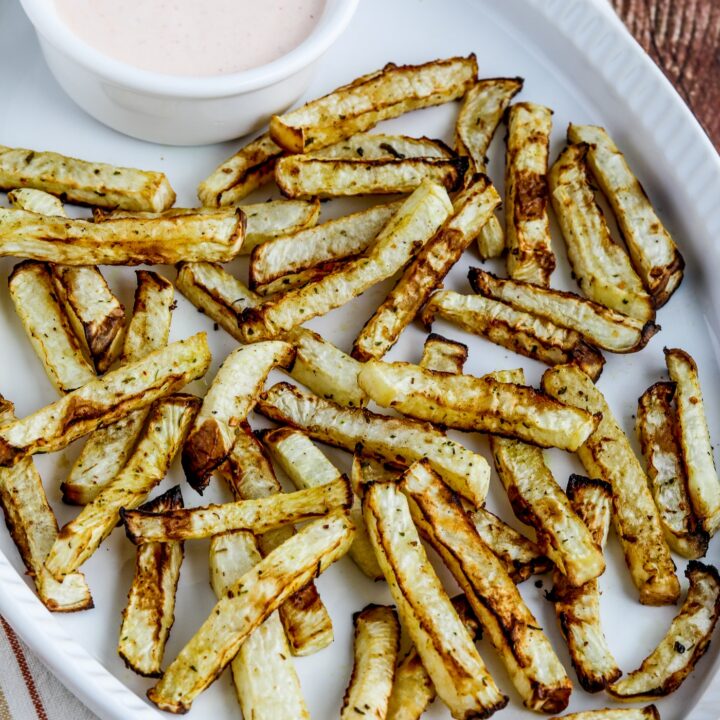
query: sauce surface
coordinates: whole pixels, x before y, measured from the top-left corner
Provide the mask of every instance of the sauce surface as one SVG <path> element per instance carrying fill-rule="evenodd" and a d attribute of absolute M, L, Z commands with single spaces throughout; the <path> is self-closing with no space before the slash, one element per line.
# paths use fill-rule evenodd
<path fill-rule="evenodd" d="M 326 0 L 55 0 L 59 16 L 77 36 L 96 49 L 118 60 L 145 70 L 171 75 L 204 76 L 228 74 L 261 66 L 281 57 L 299 45 L 311 32 L 322 14 Z"/>

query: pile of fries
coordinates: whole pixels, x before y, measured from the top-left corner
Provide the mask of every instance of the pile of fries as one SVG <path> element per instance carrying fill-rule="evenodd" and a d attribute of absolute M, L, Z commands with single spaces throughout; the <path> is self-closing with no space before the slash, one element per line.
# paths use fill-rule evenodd
<path fill-rule="evenodd" d="M 44 605 L 60 613 L 94 606 L 82 567 L 119 524 L 137 549 L 135 572 L 119 631 L 118 652 L 129 668 L 155 680 L 147 696 L 160 709 L 183 714 L 229 664 L 243 716 L 249 720 L 309 718 L 293 658 L 318 652 L 333 642 L 333 622 L 314 580 L 347 553 L 369 582 L 386 581 L 394 605 L 368 605 L 355 614 L 354 664 L 340 708 L 341 719 L 416 720 L 437 696 L 456 719 L 487 718 L 512 702 L 551 716 L 567 709 L 575 683 L 517 587 L 531 576 L 552 572 L 552 601 L 580 689 L 646 704 L 678 689 L 708 647 L 720 613 L 720 574 L 701 560 L 720 525 L 720 491 L 696 363 L 685 349 L 665 349 L 669 381 L 658 380 L 639 399 L 636 424 L 642 463 L 597 384 L 607 353 L 639 353 L 660 329 L 655 316 L 683 280 L 683 259 L 622 154 L 602 127 L 569 125 L 566 146 L 549 169 L 552 109 L 513 98 L 524 86 L 521 78 L 480 79 L 474 54 L 410 66 L 389 65 L 270 121 L 268 132 L 243 147 L 198 186 L 201 208 L 174 208 L 175 194 L 164 174 L 93 163 L 44 152 L 0 147 L 0 182 L 12 207 L 0 208 L 0 255 L 21 258 L 9 276 L 9 292 L 24 331 L 60 397 L 27 417 L 15 418 L 11 399 L 0 398 L 0 498 L 6 523 Z M 682 593 L 671 552 L 687 560 L 689 589 L 666 635 L 638 669 L 623 676 L 611 652 L 600 619 L 604 549 L 612 523 L 641 604 L 675 605 Z M 476 336 L 547 365 L 540 389 L 527 385 L 522 369 L 497 369 L 479 378 L 465 373 L 466 344 L 429 333 L 418 364 L 382 359 L 415 320 L 429 328 L 439 317 Z M 165 659 L 186 543 L 209 537 L 209 572 L 217 603 L 176 657 Z M 346 352 L 303 326 L 393 277 L 394 284 Z M 455 149 L 438 140 L 368 132 L 380 121 L 459 99 Z M 211 352 L 204 332 L 168 344 L 175 289 L 239 343 L 210 378 Z M 75 518 L 59 529 L 32 455 L 63 450 L 81 437 L 85 443 L 62 484 L 63 500 L 80 508 Z M 178 264 L 174 283 L 156 271 L 140 270 L 130 318 L 97 265 Z M 506 260 L 506 278 L 470 266 L 467 294 L 442 290 L 443 280 L 465 253 Z M 321 197 L 393 195 L 366 209 L 318 224 Z M 578 292 L 551 287 L 556 261 L 550 229 L 551 207 L 562 233 Z M 504 198 L 485 173 L 490 141 L 501 123 L 508 125 Z M 517 519 L 531 530 L 528 537 L 485 508 L 492 464 Z M 542 448 L 576 453 L 588 477 L 554 478 Z M 657 707 L 609 708 L 563 716 L 577 720 L 660 718 Z M 447 429 L 488 434 L 492 462 L 447 436 Z M 495 681 L 474 642 L 484 632 L 513 686 Z M 149 498 L 178 456 L 188 484 Z M 454 598 L 429 560 L 425 544 L 435 550 L 461 591 Z M 286 199 L 242 205 L 248 194 L 274 181 Z M 198 498 L 211 483 L 224 483 L 233 501 L 202 506 Z M 353 463 L 347 475 L 327 458 L 315 441 L 346 450 Z M 241 254 L 250 255 L 248 284 L 221 266 Z M 604 194 L 625 240 L 615 242 L 594 187 Z M 92 206 L 92 219 L 70 219 L 62 201 Z M 207 381 L 203 398 L 182 391 L 200 377 Z M 278 426 L 253 430 L 256 412 Z M 295 380 L 265 386 L 275 370 Z M 285 492 L 278 471 L 297 489 Z"/>

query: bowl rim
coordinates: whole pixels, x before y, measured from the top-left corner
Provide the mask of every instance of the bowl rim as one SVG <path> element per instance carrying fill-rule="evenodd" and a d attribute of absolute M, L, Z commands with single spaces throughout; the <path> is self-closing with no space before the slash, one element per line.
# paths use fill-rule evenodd
<path fill-rule="evenodd" d="M 54 0 L 20 0 L 21 6 L 41 38 L 91 72 L 119 86 L 153 95 L 189 98 L 216 98 L 246 93 L 275 84 L 302 70 L 324 54 L 348 26 L 361 0 L 327 0 L 319 21 L 306 39 L 289 52 L 270 63 L 244 71 L 222 75 L 202 76 L 171 75 L 144 70 L 109 56 L 82 40 L 59 17 Z"/>

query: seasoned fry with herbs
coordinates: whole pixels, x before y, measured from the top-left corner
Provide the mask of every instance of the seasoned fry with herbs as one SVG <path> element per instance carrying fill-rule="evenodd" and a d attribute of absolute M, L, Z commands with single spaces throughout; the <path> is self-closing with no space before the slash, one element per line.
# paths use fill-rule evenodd
<path fill-rule="evenodd" d="M 532 103 L 524 102 L 512 105 L 507 114 L 507 144 L 505 182 L 505 205 L 507 260 L 508 273 L 511 278 L 547 287 L 556 263 L 555 255 L 552 249 L 548 212 L 548 184 L 547 180 L 549 143 L 552 121 L 552 109 Z"/>
<path fill-rule="evenodd" d="M 586 526 L 574 511 L 567 497 L 546 465 L 541 448 L 514 440 L 492 436 L 489 442 L 497 473 L 506 491 L 514 512 L 519 519 L 536 530 L 538 546 L 566 577 L 571 585 L 576 587 L 601 575 L 605 569 L 605 563 L 600 548 Z M 524 374 L 522 370 L 494 372 L 491 376 L 502 382 L 524 382 Z"/>
<path fill-rule="evenodd" d="M 471 268 L 469 272 L 470 284 L 475 292 L 486 297 L 509 304 L 517 310 L 531 313 L 561 326 L 575 331 L 596 347 L 617 353 L 626 353 L 640 351 L 660 329 L 653 321 L 643 322 L 617 312 L 573 293 L 543 287 L 530 283 L 502 279 L 476 268 Z"/>
<path fill-rule="evenodd" d="M 143 676 L 156 677 L 161 676 L 161 666 L 166 643 L 174 620 L 175 596 L 184 554 L 182 542 L 150 543 L 137 549 L 135 575 L 128 596 L 128 602 L 122 614 L 118 652 L 128 667 Z M 183 497 L 178 485 L 142 506 L 146 511 L 157 512 L 183 507 Z"/>
<path fill-rule="evenodd" d="M 583 293 L 595 302 L 644 322 L 654 319 L 655 313 L 653 300 L 645 290 L 625 250 L 613 241 L 601 210 L 596 202 L 593 190 L 588 178 L 585 161 L 589 146 L 585 144 L 571 145 L 563 151 L 550 170 L 549 177 L 552 203 L 562 231 L 574 277 Z"/>
<path fill-rule="evenodd" d="M 393 464 L 397 467 L 404 467 L 419 459 L 427 458 L 431 465 L 455 491 L 467 499 L 476 507 L 482 506 L 488 488 L 490 471 L 488 464 L 482 456 L 471 452 L 429 424 L 406 419 L 377 414 L 360 408 L 345 408 L 324 399 L 305 392 L 287 383 L 278 383 L 260 395 L 257 408 L 259 412 L 276 421 L 302 430 L 315 439 L 354 452 L 357 445 L 362 445 L 362 453 Z"/>
<path fill-rule="evenodd" d="M 360 255 L 368 249 L 379 233 L 399 208 L 401 203 L 394 202 L 379 205 L 335 219 L 293 234 L 281 236 L 264 244 L 253 251 L 249 271 L 250 287 L 254 288 L 288 276 L 312 269 L 327 263 Z"/>
<path fill-rule="evenodd" d="M 567 706 L 572 686 L 548 639 L 540 628 L 503 565 L 479 537 L 472 523 L 452 493 L 425 461 L 418 461 L 404 473 L 400 486 L 408 497 L 412 517 L 419 531 L 438 552 L 465 594 L 474 612 L 502 660 L 525 706 L 537 712 L 559 712 Z"/>
<path fill-rule="evenodd" d="M 433 61 L 415 66 L 400 66 L 390 63 L 381 70 L 360 77 L 328 94 L 283 115 L 272 117 L 270 124 L 270 135 L 276 143 L 293 153 L 311 152 L 372 128 L 379 122 L 415 110 L 452 101 L 462 96 L 477 80 L 477 61 L 473 54 L 466 58 L 458 57 Z"/>
<path fill-rule="evenodd" d="M 563 574 L 556 569 L 553 574 L 553 588 L 548 597 L 554 604 L 561 630 L 568 646 L 572 663 L 582 687 L 589 693 L 599 692 L 621 676 L 621 672 L 608 646 L 601 626 L 600 613 L 600 595 L 597 579 L 590 580 L 578 587 L 572 586 Z M 612 488 L 603 481 L 572 475 L 568 483 L 567 494 L 574 510 L 587 527 L 597 545 L 602 549 L 605 545 L 610 526 L 612 507 Z"/>
<path fill-rule="evenodd" d="M 641 184 L 633 174 L 625 158 L 604 129 L 596 126 L 570 124 L 568 128 L 568 140 L 573 143 L 585 143 L 589 144 L 588 162 L 594 177 L 612 207 L 636 270 L 651 295 L 657 308 L 665 304 L 682 280 L 684 261 L 669 233 L 658 217 Z"/>
<path fill-rule="evenodd" d="M 341 720 L 356 720 L 360 717 L 376 720 L 385 720 L 392 690 L 400 639 L 400 628 L 396 612 L 393 607 L 374 605 L 369 605 L 354 616 L 354 663 L 350 680 L 343 699 L 343 704 L 340 715 Z"/>
<path fill-rule="evenodd" d="M 319 487 L 344 477 L 305 433 L 288 428 L 279 428 L 261 433 L 262 442 L 275 460 L 298 490 Z M 378 564 L 367 534 L 358 497 L 356 492 L 349 514 L 356 528 L 356 533 L 349 554 L 360 570 L 373 580 L 383 579 L 383 574 Z"/>
<path fill-rule="evenodd" d="M 551 718 L 551 720 L 660 720 L 660 715 L 657 709 L 654 705 L 650 705 L 644 708 L 610 709 L 609 708 L 568 714 L 561 717 Z"/>
<path fill-rule="evenodd" d="M 264 133 L 243 147 L 215 170 L 198 187 L 198 198 L 205 207 L 218 207 L 235 205 L 254 190 L 273 179 L 276 161 L 286 153 L 270 137 L 268 133 Z"/>
<path fill-rule="evenodd" d="M 283 626 L 276 610 L 247 637 L 231 664 L 234 685 L 243 716 L 257 720 L 276 720 L 280 718 L 291 718 L 295 720 L 309 720 L 309 715 Z M 218 600 L 226 597 L 236 583 L 261 560 L 254 536 L 247 531 L 237 531 L 214 536 L 211 540 L 209 560 L 211 584 Z"/>
<path fill-rule="evenodd" d="M 114 423 L 96 430 L 89 435 L 67 478 L 61 485 L 64 503 L 83 505 L 91 501 L 104 486 L 113 479 L 126 463 L 146 419 L 149 408 L 145 408 L 133 412 Z M 121 364 L 140 361 L 150 352 L 161 349 L 167 344 L 170 329 L 174 292 L 173 284 L 153 271 L 136 270 L 137 284 L 132 315 L 124 338 Z"/>
<path fill-rule="evenodd" d="M 60 393 L 66 393 L 81 387 L 96 378 L 93 367 L 84 356 L 78 339 L 71 327 L 68 319 L 58 300 L 50 269 L 46 264 L 31 261 L 24 261 L 15 266 L 8 279 L 10 296 L 27 335 L 51 382 Z"/>
<path fill-rule="evenodd" d="M 650 387 L 639 399 L 636 426 L 642 452 L 645 459 L 647 474 L 666 540 L 671 549 L 686 558 L 695 559 L 705 556 L 710 536 L 701 528 L 693 511 L 688 489 L 688 481 L 676 432 L 676 420 L 672 402 L 677 387 L 672 383 L 660 382 Z"/>
<path fill-rule="evenodd" d="M 702 528 L 712 537 L 720 526 L 720 479 L 715 468 L 713 450 L 706 418 L 697 365 L 691 356 L 683 350 L 665 348 L 665 358 L 670 378 L 676 385 L 677 423 L 677 435 L 687 476 L 688 490 L 693 509 L 700 522 Z"/>
<path fill-rule="evenodd" d="M 358 362 L 313 331 L 303 328 L 295 328 L 284 337 L 296 347 L 295 362 L 289 374 L 319 395 L 346 406 L 361 407 L 367 403 L 367 396 L 357 385 L 357 376 L 360 366 Z M 238 313 L 245 307 L 250 307 L 259 302 L 260 298 L 220 266 L 208 263 L 190 263 L 181 265 L 176 282 L 178 289 L 195 305 L 236 339 L 241 339 L 238 323 Z"/>
<path fill-rule="evenodd" d="M 593 413 L 601 413 L 602 417 L 599 425 L 577 452 L 589 476 L 603 479 L 611 485 L 613 494 L 613 523 L 620 541 L 632 579 L 639 591 L 641 604 L 660 605 L 676 603 L 681 590 L 663 532 L 658 511 L 649 488 L 647 478 L 631 447 L 627 437 L 617 422 L 602 393 L 579 368 L 569 365 L 548 369 L 543 375 L 542 384 L 544 391 L 550 395 Z"/>
<path fill-rule="evenodd" d="M 595 428 L 599 420 L 592 415 L 549 398 L 533 388 L 514 382 L 500 381 L 492 377 L 479 378 L 468 375 L 454 375 L 426 370 L 410 363 L 400 362 L 388 363 L 371 359 L 363 367 L 358 376 L 359 384 L 380 407 L 391 408 L 411 417 L 462 430 L 485 432 L 521 439 L 543 447 L 555 447 L 575 451 Z"/>
<path fill-rule="evenodd" d="M 601 353 L 594 347 L 586 342 L 580 334 L 573 330 L 558 326 L 548 319 L 519 310 L 506 303 L 477 295 L 465 295 L 451 291 L 439 291 L 432 295 L 422 311 L 422 320 L 428 327 L 438 318 L 450 321 L 468 332 L 483 337 L 496 344 L 523 355 L 551 365 L 574 362 L 595 380 L 600 376 L 605 361 Z"/>
<path fill-rule="evenodd" d="M 606 688 L 608 693 L 617 699 L 634 702 L 640 700 L 666 696 L 678 689 L 706 651 L 720 614 L 720 577 L 715 567 L 692 559 L 688 564 L 685 574 L 690 583 L 687 596 L 678 614 L 673 620 L 668 632 L 655 649 L 643 662 L 639 668 Z"/>
<path fill-rule="evenodd" d="M 224 667 L 232 661 L 248 636 L 291 595 L 316 577 L 347 552 L 353 537 L 353 525 L 343 512 L 335 512 L 323 519 L 308 525 L 249 570 L 234 584 L 217 604 L 204 623 L 167 669 L 159 683 L 148 691 L 148 698 L 161 709 L 176 713 L 187 713 L 193 700 L 218 677 Z"/>
<path fill-rule="evenodd" d="M 416 138 L 403 135 L 391 135 L 376 133 L 358 133 L 342 141 L 310 153 L 311 158 L 373 160 L 385 159 L 426 158 L 433 158 L 444 159 L 451 158 L 454 154 L 451 149 L 440 140 L 434 140 L 426 137 Z"/>
<path fill-rule="evenodd" d="M 363 513 L 369 534 L 397 607 L 402 625 L 410 637 L 437 692 L 455 718 L 488 717 L 506 705 L 508 700 L 496 686 L 474 644 L 473 639 L 461 621 L 428 559 L 411 516 L 407 500 L 393 483 L 375 483 L 366 488 L 363 500 Z"/>
<path fill-rule="evenodd" d="M 340 270 L 324 277 L 316 282 L 276 298 L 269 298 L 260 304 L 243 310 L 238 322 L 241 341 L 252 342 L 277 337 L 313 318 L 345 304 L 379 282 L 392 276 L 410 260 L 418 249 L 430 239 L 452 211 L 452 205 L 446 191 L 441 186 L 428 181 L 419 186 L 403 204 L 379 234 L 375 243 L 366 255 L 349 262 Z"/>
<path fill-rule="evenodd" d="M 239 253 L 243 243 L 245 219 L 240 210 L 224 209 L 174 217 L 126 218 L 97 223 L 82 220 L 40 215 L 22 210 L 0 208 L 0 256 L 13 256 L 66 265 L 108 265 L 173 264 L 183 261 L 229 262 Z"/>
<path fill-rule="evenodd" d="M 134 410 L 143 408 L 183 387 L 206 372 L 210 362 L 210 354 L 205 333 L 199 333 L 186 339 L 173 343 L 166 348 L 152 352 L 142 360 L 128 364 L 69 393 L 59 400 L 26 417 L 0 427 L 0 467 L 12 466 L 24 457 L 38 453 L 47 453 L 62 449 L 78 438 L 102 426 L 106 426 L 124 417 Z"/>
<path fill-rule="evenodd" d="M 272 341 L 238 348 L 231 352 L 223 362 L 203 400 L 202 406 L 196 417 L 182 451 L 182 465 L 189 484 L 201 494 L 208 485 L 214 470 L 224 463 L 232 449 L 238 428 L 252 409 L 270 371 L 277 365 L 288 367 L 296 355 L 291 345 L 281 341 Z"/>
<path fill-rule="evenodd" d="M 181 446 L 200 403 L 198 398 L 185 394 L 177 394 L 159 400 L 153 405 L 134 452 L 121 472 L 71 521 L 61 529 L 45 561 L 45 568 L 58 580 L 78 569 L 99 547 L 117 525 L 123 509 L 135 508 L 144 502 L 150 492 L 165 476 L 176 454 Z"/>
<path fill-rule="evenodd" d="M 468 356 L 468 347 L 462 343 L 445 338 L 432 332 L 427 337 L 424 343 L 420 366 L 428 370 L 458 374 L 462 373 L 464 365 Z"/>
<path fill-rule="evenodd" d="M 128 538 L 136 544 L 203 538 L 234 530 L 248 530 L 256 534 L 262 534 L 287 524 L 325 515 L 336 509 L 348 509 L 352 503 L 352 490 L 347 479 L 343 478 L 331 483 L 291 493 L 280 493 L 252 500 L 243 500 L 221 504 L 155 513 L 131 509 L 123 510 L 122 517 Z"/>
<path fill-rule="evenodd" d="M 33 578 L 39 598 L 48 609 L 55 612 L 70 612 L 92 608 L 94 603 L 82 572 L 67 574 L 60 583 L 45 569 L 44 560 L 57 537 L 58 527 L 56 519 L 47 499 L 41 478 L 31 458 L 25 458 L 11 468 L 0 468 L 0 501 L 8 530 L 27 569 L 29 575 Z M 14 420 L 13 405 L 0 395 L 0 426 Z"/>
<path fill-rule="evenodd" d="M 283 492 L 264 448 L 253 434 L 248 425 L 244 424 L 239 430 L 223 472 L 236 499 L 251 500 L 265 498 Z M 312 581 L 288 599 L 280 608 L 280 617 L 294 655 L 309 655 L 329 645 L 333 640 L 333 627 L 332 622 L 315 585 Z M 293 525 L 285 525 L 269 531 L 257 538 L 262 555 L 267 555 L 295 534 Z"/>
<path fill-rule="evenodd" d="M 472 241 L 476 238 L 500 202 L 500 197 L 486 176 L 478 175 L 473 178 L 470 185 L 454 200 L 453 213 L 410 262 L 393 288 L 365 325 L 355 340 L 352 355 L 360 360 L 379 359 L 394 345 L 403 329 L 411 322 L 424 304 L 433 290 L 440 285 L 452 267 Z"/>
<path fill-rule="evenodd" d="M 158 212 L 171 207 L 175 200 L 175 193 L 164 174 L 85 161 L 51 152 L 45 152 L 0 146 L 0 189 L 33 188 L 64 197 L 70 202 L 94 206 Z"/>

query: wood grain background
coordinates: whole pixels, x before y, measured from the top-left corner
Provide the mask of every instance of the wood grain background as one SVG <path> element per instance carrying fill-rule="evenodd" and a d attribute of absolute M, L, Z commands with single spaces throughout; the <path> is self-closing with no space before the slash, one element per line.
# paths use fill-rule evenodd
<path fill-rule="evenodd" d="M 695 114 L 708 133 L 716 148 L 720 151 L 720 0 L 611 0 L 615 9 L 638 41 L 662 69 Z"/>

